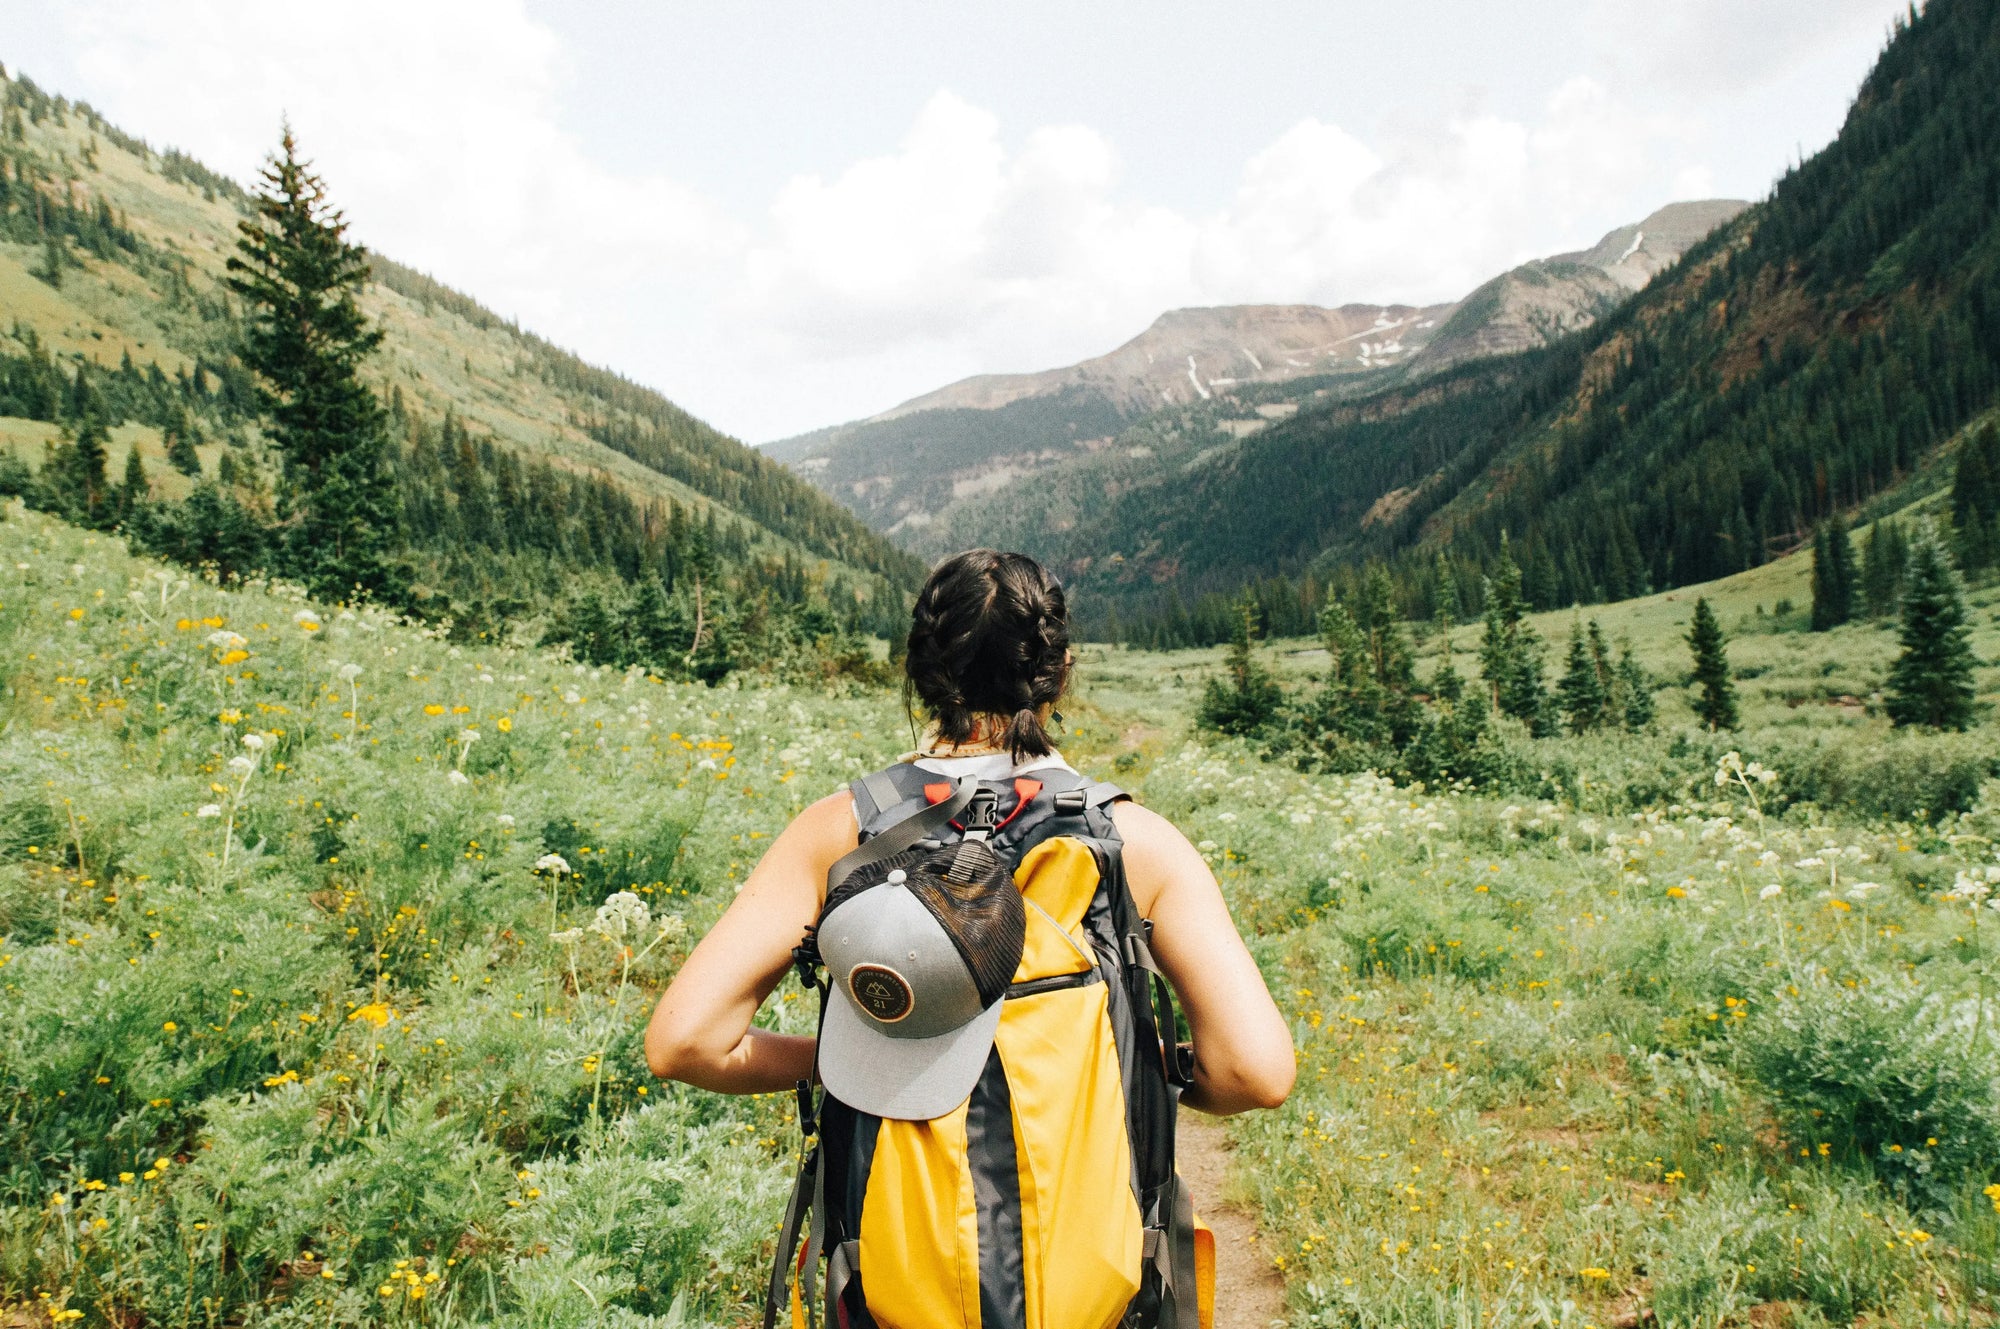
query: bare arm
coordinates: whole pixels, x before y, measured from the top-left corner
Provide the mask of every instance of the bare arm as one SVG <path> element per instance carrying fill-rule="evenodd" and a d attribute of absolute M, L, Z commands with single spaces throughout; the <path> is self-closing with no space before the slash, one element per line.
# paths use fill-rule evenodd
<path fill-rule="evenodd" d="M 1192 1108 L 1219 1115 L 1280 1105 L 1291 1090 L 1297 1071 L 1291 1034 L 1230 918 L 1214 876 L 1200 854 L 1169 821 L 1133 803 L 1116 804 L 1113 815 L 1125 844 L 1124 856 L 1132 891 L 1142 914 L 1154 920 L 1153 953 L 1180 1000 L 1192 1032 L 1196 1058 L 1195 1082 L 1181 1100 Z"/>
<path fill-rule="evenodd" d="M 647 1061 L 654 1074 L 717 1092 L 750 1093 L 788 1090 L 799 1080 L 812 1078 L 815 1042 L 811 1037 L 777 1034 L 751 1028 L 755 1013 L 791 967 L 791 951 L 816 916 L 827 871 L 858 839 L 851 798 L 844 790 L 810 805 L 780 834 L 747 879 L 739 895 L 688 958 L 655 1009 L 644 1041 Z"/>

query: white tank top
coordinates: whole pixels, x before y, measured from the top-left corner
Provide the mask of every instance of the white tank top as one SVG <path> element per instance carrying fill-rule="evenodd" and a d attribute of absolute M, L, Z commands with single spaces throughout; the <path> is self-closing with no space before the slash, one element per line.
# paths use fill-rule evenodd
<path fill-rule="evenodd" d="M 956 757 L 917 757 L 911 763 L 921 769 L 956 778 L 970 776 L 987 781 L 1002 782 L 1043 769 L 1056 768 L 1075 772 L 1058 751 L 1017 764 L 1011 755 L 1005 752 Z"/>

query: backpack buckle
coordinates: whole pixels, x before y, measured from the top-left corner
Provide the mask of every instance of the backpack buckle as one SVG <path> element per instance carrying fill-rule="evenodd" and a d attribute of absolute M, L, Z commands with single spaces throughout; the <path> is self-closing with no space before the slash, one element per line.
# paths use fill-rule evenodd
<path fill-rule="evenodd" d="M 999 825 L 997 796 L 990 790 L 981 787 L 974 795 L 964 815 L 965 836 L 969 839 L 986 839 Z"/>
<path fill-rule="evenodd" d="M 802 986 L 815 989 L 819 986 L 818 971 L 823 962 L 818 950 L 814 929 L 809 926 L 802 941 L 792 949 L 791 954 L 796 973 Z"/>
<path fill-rule="evenodd" d="M 1081 814 L 1088 807 L 1088 792 L 1084 788 L 1060 791 L 1054 795 L 1052 801 L 1054 809 L 1058 814 L 1071 815 Z"/>
<path fill-rule="evenodd" d="M 810 1080 L 802 1079 L 795 1082 L 795 1093 L 802 1138 L 810 1138 L 818 1133 L 817 1113 Z"/>

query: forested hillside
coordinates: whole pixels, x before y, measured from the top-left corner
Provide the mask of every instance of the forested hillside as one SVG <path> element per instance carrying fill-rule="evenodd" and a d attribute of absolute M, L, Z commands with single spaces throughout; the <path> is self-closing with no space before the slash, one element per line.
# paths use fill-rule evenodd
<path fill-rule="evenodd" d="M 386 459 L 401 513 L 392 543 L 403 571 L 397 603 L 465 638 L 511 630 L 572 637 L 580 653 L 623 663 L 659 656 L 707 674 L 843 632 L 892 632 L 921 566 L 788 471 L 626 378 L 585 363 L 452 290 L 377 254 L 359 306 L 383 342 L 360 366 L 390 422 Z M 0 92 L 0 491 L 226 574 L 276 570 L 270 533 L 283 525 L 284 501 L 257 381 L 240 358 L 247 310 L 224 270 L 252 201 L 242 187 L 176 151 L 161 152 L 16 73 Z"/>
<path fill-rule="evenodd" d="M 1069 509 L 1130 487 L 1168 480 L 1191 455 L 1228 447 L 1307 403 L 1346 400 L 1419 379 L 1463 361 L 1537 347 L 1609 314 L 1693 244 L 1746 206 L 1730 199 L 1674 203 L 1608 233 L 1590 249 L 1532 260 L 1484 283 L 1458 302 L 1434 305 L 1234 306 L 1170 310 L 1143 333 L 1106 355 L 1041 373 L 979 375 L 911 400 L 877 416 L 770 444 L 764 449 L 906 547 L 930 557 L 981 543 L 1053 550 L 1072 523 Z"/>
<path fill-rule="evenodd" d="M 1277 573 L 1334 575 L 1374 557 L 1392 561 L 1409 608 L 1425 608 L 1441 550 L 1471 588 L 1510 535 L 1537 604 L 1611 598 L 1728 575 L 1805 542 L 1816 524 L 1903 483 L 1994 400 L 2000 376 L 2000 23 L 1977 0 L 1939 0 L 1898 28 L 1834 143 L 1787 173 L 1768 199 L 1701 242 L 1630 305 L 1588 330 L 1511 359 L 1477 362 L 1427 383 L 1307 410 L 1212 459 L 1088 504 L 1054 550 L 1103 603 L 1158 622 L 1176 603 Z"/>

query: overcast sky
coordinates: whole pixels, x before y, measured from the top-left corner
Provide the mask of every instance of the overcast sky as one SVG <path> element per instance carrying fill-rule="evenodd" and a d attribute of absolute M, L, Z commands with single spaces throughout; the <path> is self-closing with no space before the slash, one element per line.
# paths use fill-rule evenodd
<path fill-rule="evenodd" d="M 1515 261 L 1584 245 L 1676 198 L 1761 196 L 1787 164 L 1830 139 L 1904 0 L 1279 0 L 1239 5 L 1023 0 L 986 6 L 815 0 L 0 0 L 0 58 L 160 146 L 174 145 L 247 180 L 288 116 L 362 240 L 755 442 L 859 417 L 971 373 L 1048 368 L 1112 349 L 1168 308 L 1193 304 L 1449 300 Z"/>

